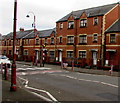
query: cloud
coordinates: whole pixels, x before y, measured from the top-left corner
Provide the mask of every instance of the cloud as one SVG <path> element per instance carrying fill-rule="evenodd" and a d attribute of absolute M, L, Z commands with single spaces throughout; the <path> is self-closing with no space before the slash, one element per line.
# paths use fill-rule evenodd
<path fill-rule="evenodd" d="M 94 7 L 107 4 L 118 2 L 120 0 L 16 0 L 18 1 L 17 12 L 17 29 L 18 31 L 20 27 L 22 27 L 26 29 L 30 29 L 32 28 L 31 25 L 33 22 L 33 16 L 34 15 L 30 14 L 30 18 L 26 18 L 26 16 L 30 11 L 34 12 L 34 13 L 36 17 L 36 26 L 38 30 L 43 29 L 51 28 L 55 27 L 56 23 L 55 25 L 56 21 L 57 21 L 72 11 L 83 9 L 87 8 Z M 1 14 L 0 19 L 1 21 L 2 19 L 2 23 L 0 23 L 0 33 L 5 34 L 6 34 L 12 30 L 13 26 L 13 20 L 14 4 L 14 0 L 0 0 L 0 16 Z"/>

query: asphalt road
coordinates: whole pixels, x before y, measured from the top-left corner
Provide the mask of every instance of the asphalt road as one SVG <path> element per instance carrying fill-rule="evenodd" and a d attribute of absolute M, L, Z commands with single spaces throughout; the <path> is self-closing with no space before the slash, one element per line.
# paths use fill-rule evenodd
<path fill-rule="evenodd" d="M 54 101 L 118 101 L 118 77 L 114 77 L 102 75 L 97 75 L 80 73 L 67 71 L 63 70 L 56 66 L 42 67 L 43 68 L 38 67 L 34 67 L 26 65 L 21 64 L 17 64 L 17 75 L 24 83 L 26 80 L 26 89 L 28 89 L 32 92 L 34 91 L 35 93 L 39 95 L 53 100 Z"/>

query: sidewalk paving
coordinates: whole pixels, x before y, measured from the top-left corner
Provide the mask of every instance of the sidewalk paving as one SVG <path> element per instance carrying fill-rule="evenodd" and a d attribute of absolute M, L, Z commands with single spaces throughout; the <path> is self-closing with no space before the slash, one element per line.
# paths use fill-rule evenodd
<path fill-rule="evenodd" d="M 1 101 L 3 102 L 1 103 L 8 103 L 6 102 L 10 103 L 8 102 L 15 103 L 13 102 L 18 103 L 23 102 L 21 103 L 32 102 L 30 103 L 35 102 L 39 102 L 40 103 L 40 102 L 44 103 L 48 103 L 46 100 L 46 102 L 39 97 L 35 95 L 23 88 L 21 88 L 18 86 L 17 85 L 17 90 L 15 91 L 10 91 L 10 83 L 11 85 L 10 81 L 2 80 L 1 79 L 2 83 L 2 87 L 1 86 L 0 84 L 0 88 L 2 88 L 2 94 L 2 98 L 1 99 L 3 100 L 0 100 Z"/>
<path fill-rule="evenodd" d="M 89 69 L 77 67 L 74 67 L 73 71 L 72 68 L 73 67 L 68 67 L 65 69 L 63 70 L 66 70 L 74 72 L 86 73 L 91 74 L 104 75 L 113 76 L 120 77 L 120 72 L 113 71 L 111 75 L 109 71 L 110 70 L 104 70 L 104 67 L 103 70 L 97 69 L 92 69 L 94 68 Z M 44 64 L 45 67 L 55 69 L 62 69 L 60 65 Z M 30 66 L 31 64 L 32 66 L 32 62 L 28 62 L 18 61 L 16 62 L 20 64 L 25 64 Z M 40 67 L 40 64 L 38 63 L 37 67 Z"/>

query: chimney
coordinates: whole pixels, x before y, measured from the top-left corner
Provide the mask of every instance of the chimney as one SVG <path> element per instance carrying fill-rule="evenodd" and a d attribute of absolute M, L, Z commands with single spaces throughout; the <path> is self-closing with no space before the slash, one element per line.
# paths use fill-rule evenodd
<path fill-rule="evenodd" d="M 18 30 L 23 31 L 24 31 L 24 28 L 21 28 Z"/>

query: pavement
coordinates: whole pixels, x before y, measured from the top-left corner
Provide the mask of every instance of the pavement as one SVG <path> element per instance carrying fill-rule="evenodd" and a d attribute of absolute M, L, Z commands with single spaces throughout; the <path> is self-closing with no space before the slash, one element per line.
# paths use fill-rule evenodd
<path fill-rule="evenodd" d="M 13 92 L 10 91 L 10 80 L 6 81 L 7 80 L 3 80 L 2 75 L 0 72 L 0 82 L 3 82 L 1 83 L 0 84 L 3 84 L 1 85 L 0 86 L 0 91 L 2 90 L 2 92 L 0 92 L 1 94 L 0 95 L 0 101 L 2 101 L 2 103 L 6 103 L 12 101 L 12 103 L 14 102 L 17 103 L 23 102 L 22 103 L 25 101 L 25 103 L 28 102 L 32 101 L 30 102 L 42 101 L 40 102 L 44 103 L 42 102 L 49 103 L 44 101 L 44 100 L 28 91 L 24 88 L 19 86 L 18 84 L 17 87 L 17 91 Z M 73 67 L 68 67 L 63 70 L 67 70 L 73 72 L 87 73 L 90 74 L 106 75 L 113 76 L 120 76 L 118 72 L 113 72 L 112 75 L 109 73 L 109 71 L 93 69 L 80 68 L 74 67 L 74 69 L 71 68 Z M 48 67 L 54 69 L 62 69 L 61 66 L 57 65 L 45 64 L 45 67 Z M 18 61 L 20 62 L 17 61 L 17 63 L 22 64 L 29 65 L 29 66 L 33 64 L 30 62 L 22 62 Z M 39 67 L 39 64 L 38 65 Z"/>
<path fill-rule="evenodd" d="M 9 80 L 1 80 L 2 76 L 2 74 L 0 74 L 0 82 L 3 82 L 1 83 L 0 84 L 3 84 L 1 85 L 0 86 L 0 90 L 2 90 L 1 94 L 0 95 L 1 96 L 0 101 L 2 103 L 23 103 L 32 102 L 30 103 L 35 102 L 35 103 L 38 102 L 47 103 L 49 102 L 45 101 L 39 97 L 26 90 L 25 88 L 21 87 L 18 85 L 17 86 L 17 90 L 15 91 L 10 91 L 10 86 L 11 84 Z"/>

